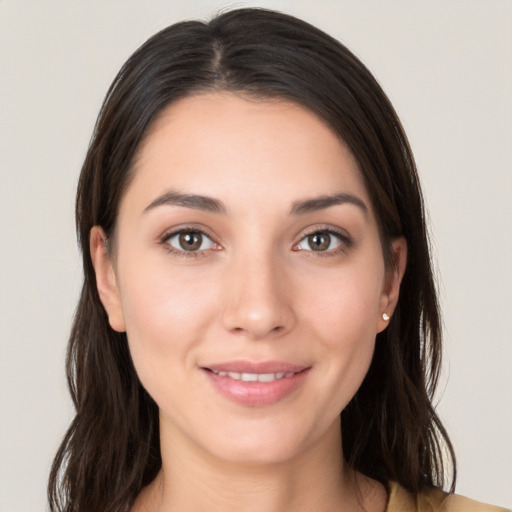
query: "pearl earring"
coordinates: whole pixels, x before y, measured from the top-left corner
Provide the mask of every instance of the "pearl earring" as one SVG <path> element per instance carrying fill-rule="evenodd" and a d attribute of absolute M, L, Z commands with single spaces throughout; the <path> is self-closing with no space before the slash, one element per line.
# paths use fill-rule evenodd
<path fill-rule="evenodd" d="M 388 320 L 389 322 L 390 318 L 385 311 L 382 315 L 382 319 L 387 322 Z"/>

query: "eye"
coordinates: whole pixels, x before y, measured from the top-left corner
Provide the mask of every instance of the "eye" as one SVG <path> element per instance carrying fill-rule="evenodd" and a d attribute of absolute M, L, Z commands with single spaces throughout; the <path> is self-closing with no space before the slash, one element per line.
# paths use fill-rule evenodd
<path fill-rule="evenodd" d="M 343 243 L 347 243 L 347 239 L 343 235 L 327 230 L 322 230 L 311 233 L 303 238 L 295 247 L 299 250 L 304 250 L 318 252 L 322 252 L 333 251 L 340 247 Z"/>
<path fill-rule="evenodd" d="M 207 235 L 200 231 L 196 230 L 182 230 L 168 236 L 165 241 L 168 244 L 173 248 L 180 251 L 194 252 L 206 250 L 213 248 L 215 244 Z"/>

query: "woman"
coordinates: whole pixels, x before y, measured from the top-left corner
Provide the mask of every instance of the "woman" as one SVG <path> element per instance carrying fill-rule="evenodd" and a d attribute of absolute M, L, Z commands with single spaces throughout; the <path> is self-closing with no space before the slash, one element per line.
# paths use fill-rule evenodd
<path fill-rule="evenodd" d="M 496 510 L 441 491 L 442 486 L 455 487 L 455 459 L 449 439 L 431 404 L 439 372 L 441 348 L 440 325 L 419 185 L 413 158 L 396 114 L 373 77 L 348 50 L 324 33 L 294 18 L 264 10 L 243 9 L 223 14 L 208 23 L 186 22 L 167 28 L 146 42 L 124 65 L 105 100 L 81 174 L 77 199 L 77 227 L 84 258 L 84 285 L 70 341 L 67 370 L 77 414 L 54 461 L 49 486 L 50 509 L 71 511 L 268 510 L 463 510 Z"/>

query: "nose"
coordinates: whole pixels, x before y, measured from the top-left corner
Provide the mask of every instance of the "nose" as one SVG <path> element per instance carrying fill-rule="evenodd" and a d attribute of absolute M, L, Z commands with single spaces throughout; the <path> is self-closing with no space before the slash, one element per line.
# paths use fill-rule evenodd
<path fill-rule="evenodd" d="M 289 281 L 283 268 L 279 268 L 276 258 L 271 255 L 260 254 L 250 258 L 242 258 L 236 263 L 230 266 L 225 290 L 226 294 L 226 300 L 223 315 L 223 324 L 227 330 L 254 340 L 269 339 L 281 336 L 292 329 L 296 319 L 291 300 L 292 292 Z"/>

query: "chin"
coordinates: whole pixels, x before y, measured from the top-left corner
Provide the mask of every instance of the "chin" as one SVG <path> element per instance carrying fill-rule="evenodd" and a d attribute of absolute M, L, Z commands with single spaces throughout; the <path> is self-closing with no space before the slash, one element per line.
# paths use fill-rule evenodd
<path fill-rule="evenodd" d="M 229 463 L 244 466 L 269 465 L 286 463 L 300 458 L 314 445 L 322 444 L 323 440 L 331 440 L 334 435 L 337 440 L 342 438 L 339 434 L 339 422 L 335 421 L 331 426 L 324 429 L 320 429 L 312 425 L 308 427 L 301 417 L 298 421 L 286 421 L 277 417 L 269 418 L 265 421 L 243 422 L 221 429 L 211 430 L 214 435 L 209 438 L 203 446 L 215 457 Z"/>
<path fill-rule="evenodd" d="M 302 451 L 300 445 L 290 444 L 287 439 L 264 440 L 246 439 L 238 439 L 236 443 L 231 442 L 226 444 L 222 450 L 219 444 L 215 450 L 210 450 L 214 455 L 228 463 L 243 466 L 260 466 L 284 463 L 293 459 Z"/>

